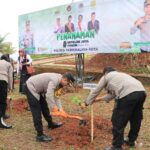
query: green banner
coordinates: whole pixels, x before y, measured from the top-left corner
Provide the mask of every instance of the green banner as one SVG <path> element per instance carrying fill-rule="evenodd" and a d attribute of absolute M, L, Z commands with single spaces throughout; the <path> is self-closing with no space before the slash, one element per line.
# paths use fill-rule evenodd
<path fill-rule="evenodd" d="M 24 48 L 27 53 L 32 54 L 48 54 L 71 53 L 131 53 L 150 52 L 150 2 L 147 0 L 115 0 L 117 1 L 109 0 L 83 0 L 83 1 L 70 4 L 47 9 L 35 12 L 22 15 L 19 16 L 19 47 Z"/>

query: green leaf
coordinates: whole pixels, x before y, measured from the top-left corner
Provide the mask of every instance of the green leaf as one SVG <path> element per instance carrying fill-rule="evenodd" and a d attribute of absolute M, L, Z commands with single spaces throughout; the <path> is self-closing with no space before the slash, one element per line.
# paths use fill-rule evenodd
<path fill-rule="evenodd" d="M 11 54 L 15 52 L 15 48 L 13 46 L 12 48 L 12 43 L 10 42 L 5 42 L 5 40 L 8 34 L 7 34 L 3 36 L 0 35 L 0 53 L 3 54 Z"/>
<path fill-rule="evenodd" d="M 81 98 L 80 98 L 77 96 L 73 96 L 71 100 L 72 102 L 78 105 L 82 102 Z"/>

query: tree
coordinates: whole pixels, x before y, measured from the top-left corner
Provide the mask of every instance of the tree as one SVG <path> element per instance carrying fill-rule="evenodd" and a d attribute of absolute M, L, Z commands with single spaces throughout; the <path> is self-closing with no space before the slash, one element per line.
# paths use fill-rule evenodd
<path fill-rule="evenodd" d="M 10 42 L 5 42 L 5 40 L 8 34 L 7 34 L 3 36 L 0 35 L 0 53 L 3 54 L 12 54 L 16 51 L 14 47 L 12 47 L 12 43 Z"/>

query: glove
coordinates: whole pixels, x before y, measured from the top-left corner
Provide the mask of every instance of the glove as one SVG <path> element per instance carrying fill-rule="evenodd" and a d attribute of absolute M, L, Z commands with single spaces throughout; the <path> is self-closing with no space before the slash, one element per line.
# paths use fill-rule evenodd
<path fill-rule="evenodd" d="M 55 97 L 60 98 L 60 97 L 63 93 L 63 89 L 61 87 L 59 90 L 58 88 L 55 92 Z"/>
<path fill-rule="evenodd" d="M 56 116 L 61 116 L 67 118 L 68 114 L 63 110 L 59 111 L 59 109 L 55 106 L 52 111 L 51 114 L 51 115 Z"/>
<path fill-rule="evenodd" d="M 57 106 L 54 106 L 53 110 L 52 108 L 52 112 L 57 112 L 58 110 Z"/>

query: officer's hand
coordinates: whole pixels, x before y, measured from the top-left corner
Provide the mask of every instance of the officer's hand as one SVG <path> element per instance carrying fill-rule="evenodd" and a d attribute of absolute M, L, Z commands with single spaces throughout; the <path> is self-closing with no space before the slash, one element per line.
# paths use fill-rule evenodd
<path fill-rule="evenodd" d="M 145 19 L 143 18 L 141 18 L 137 20 L 135 24 L 137 27 L 141 26 L 145 21 Z"/>
<path fill-rule="evenodd" d="M 92 102 L 94 103 L 99 102 L 104 100 L 104 97 L 98 97 Z"/>
<path fill-rule="evenodd" d="M 88 106 L 84 103 L 81 103 L 80 106 L 81 109 L 84 109 Z"/>

